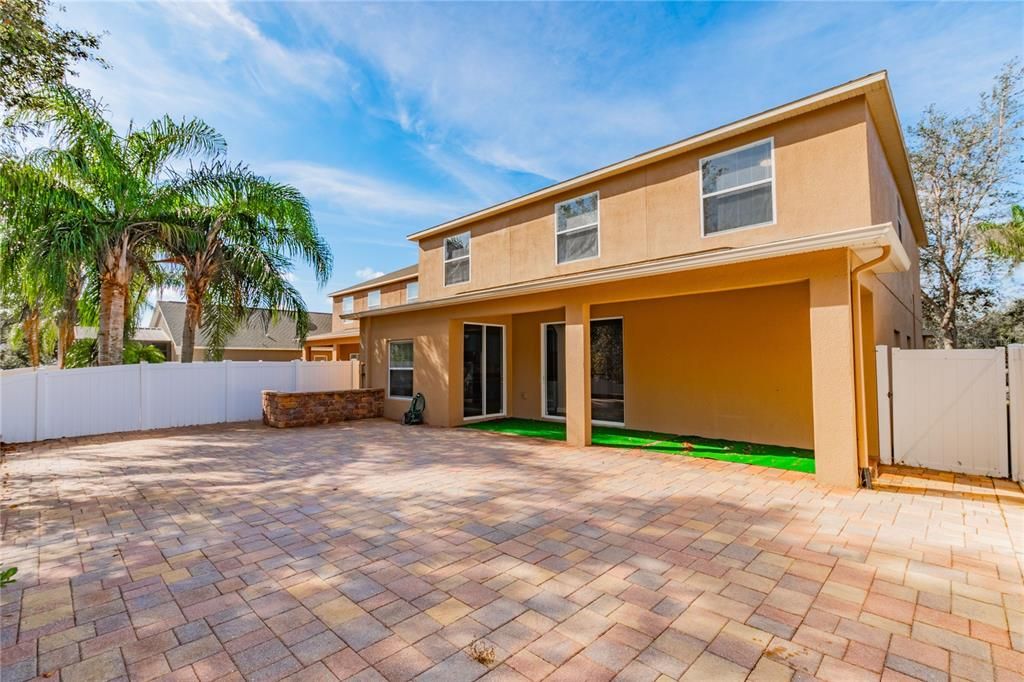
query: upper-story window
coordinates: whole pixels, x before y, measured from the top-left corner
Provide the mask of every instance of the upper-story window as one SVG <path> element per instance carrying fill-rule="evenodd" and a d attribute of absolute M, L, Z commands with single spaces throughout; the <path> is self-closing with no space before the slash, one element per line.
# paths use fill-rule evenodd
<path fill-rule="evenodd" d="M 588 194 L 556 204 L 555 208 L 556 232 L 556 258 L 558 264 L 597 257 L 600 251 L 599 244 L 599 192 L 593 192 Z"/>
<path fill-rule="evenodd" d="M 700 164 L 702 200 L 702 234 L 709 235 L 730 230 L 770 224 L 775 221 L 774 193 L 773 140 L 768 139 L 725 152 L 701 159 Z"/>
<path fill-rule="evenodd" d="M 378 289 L 369 291 L 367 295 L 367 308 L 379 308 L 381 304 L 381 291 Z"/>
<path fill-rule="evenodd" d="M 406 301 L 413 301 L 419 298 L 419 288 L 418 281 L 411 281 L 406 284 Z"/>
<path fill-rule="evenodd" d="M 468 282 L 470 278 L 470 232 L 466 232 L 450 236 L 444 240 L 444 286 Z"/>
<path fill-rule="evenodd" d="M 350 314 L 354 312 L 354 296 L 345 296 L 342 300 L 342 314 Z"/>

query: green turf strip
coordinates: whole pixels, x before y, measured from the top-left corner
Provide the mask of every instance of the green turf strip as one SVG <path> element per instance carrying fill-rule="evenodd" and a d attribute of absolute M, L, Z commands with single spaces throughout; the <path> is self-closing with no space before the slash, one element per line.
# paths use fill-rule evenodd
<path fill-rule="evenodd" d="M 683 436 L 659 432 L 641 431 L 595 425 L 592 429 L 592 445 L 607 447 L 636 448 L 670 454 L 698 457 L 811 473 L 815 470 L 813 451 L 797 448 L 705 438 L 697 436 Z M 565 440 L 565 423 L 512 418 L 466 424 L 466 428 L 554 440 Z"/>

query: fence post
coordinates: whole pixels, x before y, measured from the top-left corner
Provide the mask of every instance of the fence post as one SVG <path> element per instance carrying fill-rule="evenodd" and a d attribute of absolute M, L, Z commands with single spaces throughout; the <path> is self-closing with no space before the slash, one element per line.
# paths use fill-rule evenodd
<path fill-rule="evenodd" d="M 360 361 L 356 360 L 350 360 L 350 389 L 357 389 L 361 388 L 360 383 Z"/>
<path fill-rule="evenodd" d="M 293 385 L 292 389 L 294 393 L 300 390 L 300 360 L 291 360 L 293 371 Z"/>
<path fill-rule="evenodd" d="M 1024 344 L 1011 344 L 1007 348 L 1009 396 L 1010 466 L 1012 479 L 1019 482 L 1024 481 L 1024 421 Z"/>
<path fill-rule="evenodd" d="M 223 423 L 231 422 L 230 402 L 231 390 L 231 381 L 232 373 L 231 360 L 225 358 L 222 362 L 224 369 L 224 380 L 223 389 L 224 393 L 223 406 Z"/>
<path fill-rule="evenodd" d="M 42 373 L 37 367 L 33 372 L 35 381 L 35 402 L 34 413 L 33 438 L 36 442 L 41 439 L 40 435 L 43 430 L 40 426 L 40 421 L 42 417 L 43 410 L 41 408 L 43 407 L 42 400 L 43 382 L 40 377 Z"/>
<path fill-rule="evenodd" d="M 893 345 L 890 349 L 888 358 L 889 362 L 890 388 L 890 398 L 891 432 L 892 436 L 891 449 L 892 463 L 895 464 L 903 461 L 902 454 L 898 455 L 900 442 L 902 439 L 897 438 L 900 428 L 900 416 L 897 411 L 897 407 L 899 400 L 896 395 L 897 379 L 898 355 L 901 349 Z"/>
<path fill-rule="evenodd" d="M 890 381 L 888 346 L 879 344 L 876 348 L 876 379 L 877 395 L 879 456 L 882 463 L 893 464 L 891 406 L 892 389 Z"/>
<path fill-rule="evenodd" d="M 145 430 L 150 427 L 151 422 L 149 418 L 149 393 L 148 389 L 150 380 L 149 373 L 149 364 L 144 360 L 140 360 L 139 365 L 138 381 L 139 383 L 139 413 L 138 426 L 140 430 Z"/>

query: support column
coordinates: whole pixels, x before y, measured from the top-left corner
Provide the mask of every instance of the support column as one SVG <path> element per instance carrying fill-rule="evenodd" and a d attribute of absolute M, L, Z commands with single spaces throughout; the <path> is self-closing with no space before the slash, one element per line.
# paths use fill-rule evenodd
<path fill-rule="evenodd" d="M 837 253 L 835 265 L 812 276 L 810 282 L 810 317 L 815 466 L 818 483 L 852 488 L 858 486 L 855 373 L 854 368 L 853 322 L 848 255 L 844 251 Z"/>
<path fill-rule="evenodd" d="M 360 356 L 362 379 L 360 384 L 360 388 L 374 388 L 374 379 L 372 373 L 374 349 L 371 332 L 372 324 L 372 318 L 367 318 L 360 321 Z M 385 383 L 378 387 L 386 386 Z"/>
<path fill-rule="evenodd" d="M 586 446 L 591 444 L 591 351 L 590 328 L 590 305 L 586 303 L 575 303 L 565 305 L 565 347 L 566 415 L 566 432 L 568 444 L 575 446 Z"/>

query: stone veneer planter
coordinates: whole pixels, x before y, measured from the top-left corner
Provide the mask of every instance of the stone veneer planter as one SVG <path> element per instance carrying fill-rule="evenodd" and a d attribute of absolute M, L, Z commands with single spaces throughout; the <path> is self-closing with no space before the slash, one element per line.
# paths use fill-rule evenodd
<path fill-rule="evenodd" d="M 323 424 L 343 421 L 379 417 L 383 415 L 384 389 L 354 389 L 334 391 L 296 392 L 262 391 L 263 422 L 271 427 L 282 428 Z"/>

